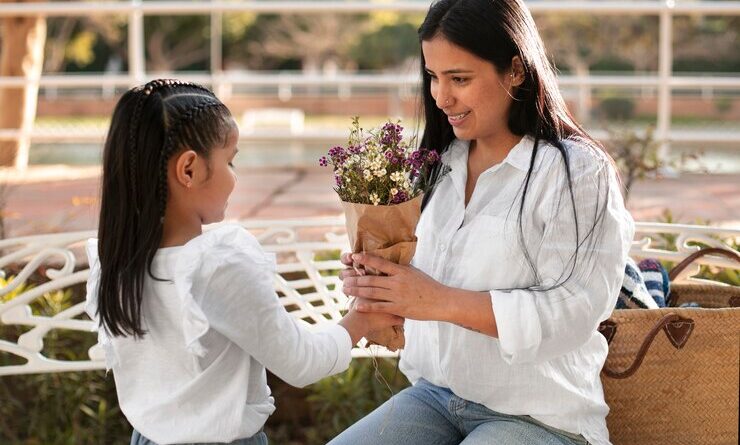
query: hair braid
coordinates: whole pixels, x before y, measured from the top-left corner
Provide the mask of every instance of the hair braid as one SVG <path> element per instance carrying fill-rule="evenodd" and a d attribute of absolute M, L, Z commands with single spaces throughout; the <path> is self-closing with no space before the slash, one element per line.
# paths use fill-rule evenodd
<path fill-rule="evenodd" d="M 214 97 L 192 108 L 168 129 L 160 158 L 158 189 L 160 201 L 160 209 L 159 213 L 160 217 L 160 223 L 164 221 L 168 190 L 167 185 L 167 163 L 178 145 L 176 139 L 177 136 L 187 124 L 198 118 L 199 115 L 207 109 L 217 107 L 224 107 L 224 105 Z"/>
<path fill-rule="evenodd" d="M 140 116 L 146 102 L 153 93 L 162 88 L 171 87 L 185 86 L 198 89 L 213 95 L 209 89 L 201 85 L 194 83 L 181 81 L 174 79 L 158 79 L 149 82 L 142 87 L 138 87 L 139 91 L 139 95 L 132 114 L 132 119 L 129 130 L 130 170 L 131 188 L 133 204 L 137 214 L 140 213 L 139 203 L 137 197 L 136 173 L 137 169 L 137 137 L 140 121 Z"/>
<path fill-rule="evenodd" d="M 165 82 L 161 80 L 154 80 L 139 88 L 139 95 L 132 114 L 132 120 L 129 129 L 130 171 L 132 199 L 137 215 L 140 211 L 137 196 L 136 171 L 137 169 L 137 138 L 140 120 L 140 115 L 145 104 L 152 92 L 165 86 Z"/>

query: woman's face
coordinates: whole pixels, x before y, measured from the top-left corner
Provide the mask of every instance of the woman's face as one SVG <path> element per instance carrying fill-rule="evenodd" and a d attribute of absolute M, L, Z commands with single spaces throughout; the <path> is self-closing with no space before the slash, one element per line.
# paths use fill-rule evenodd
<path fill-rule="evenodd" d="M 463 140 L 485 140 L 510 133 L 507 126 L 509 112 L 512 101 L 512 79 L 510 70 L 499 74 L 493 64 L 450 42 L 444 36 L 439 35 L 432 39 L 421 43 L 426 66 L 426 70 L 431 77 L 431 94 L 437 105 L 447 116 L 449 122 L 452 126 L 456 137 Z"/>

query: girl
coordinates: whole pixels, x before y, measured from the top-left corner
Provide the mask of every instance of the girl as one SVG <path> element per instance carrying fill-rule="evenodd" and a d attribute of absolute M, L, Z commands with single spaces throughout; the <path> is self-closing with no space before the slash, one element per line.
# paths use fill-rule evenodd
<path fill-rule="evenodd" d="M 425 127 L 421 145 L 442 152 L 442 162 L 452 168 L 428 196 L 417 230 L 418 246 L 410 268 L 365 255 L 354 255 L 357 262 L 380 270 L 389 276 L 360 276 L 351 268 L 343 272 L 345 294 L 372 299 L 358 305 L 360 311 L 395 314 L 405 318 L 406 348 L 401 354 L 400 368 L 413 384 L 336 438 L 330 445 L 497 444 L 610 444 L 605 419 L 608 411 L 599 376 L 607 354 L 607 342 L 597 331 L 599 323 L 610 315 L 617 298 L 634 229 L 632 220 L 624 205 L 610 156 L 572 118 L 565 106 L 532 17 L 521 0 L 441 0 L 433 4 L 419 30 Z M 349 265 L 353 262 L 346 254 L 342 260 Z"/>
<path fill-rule="evenodd" d="M 351 347 L 369 330 L 400 323 L 396 316 L 371 317 L 352 311 L 338 324 L 318 333 L 309 333 L 284 310 L 273 289 L 275 257 L 262 251 L 256 239 L 238 225 L 226 225 L 202 234 L 202 225 L 221 221 L 236 179 L 232 162 L 237 152 L 238 129 L 228 110 L 206 87 L 172 80 L 156 80 L 125 93 L 116 106 L 104 150 L 101 207 L 98 238 L 87 243 L 92 273 L 88 282 L 88 314 L 100 322 L 99 339 L 105 350 L 107 368 L 113 370 L 120 406 L 134 428 L 131 445 L 215 442 L 247 445 L 268 443 L 262 427 L 275 408 L 266 380 L 265 367 L 293 386 L 303 386 L 348 368 Z"/>

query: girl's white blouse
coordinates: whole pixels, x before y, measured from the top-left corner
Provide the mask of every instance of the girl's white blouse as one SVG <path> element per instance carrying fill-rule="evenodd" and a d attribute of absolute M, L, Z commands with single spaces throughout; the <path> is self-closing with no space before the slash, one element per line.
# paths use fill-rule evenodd
<path fill-rule="evenodd" d="M 422 377 L 434 384 L 449 388 L 457 395 L 501 413 L 529 416 L 554 427 L 581 435 L 594 444 L 609 444 L 605 418 L 608 412 L 599 375 L 609 349 L 603 336 L 596 331 L 599 323 L 609 317 L 616 303 L 635 226 L 623 203 L 619 183 L 610 160 L 602 153 L 574 140 L 563 141 L 569 156 L 573 191 L 579 225 L 577 232 L 564 163 L 556 147 L 540 143 L 522 212 L 523 237 L 519 237 L 519 204 L 535 141 L 525 136 L 510 152 L 504 161 L 481 173 L 467 207 L 464 200 L 469 142 L 455 140 L 442 159 L 452 170 L 440 180 L 417 228 L 418 245 L 412 264 L 440 282 L 453 287 L 489 293 L 499 333 L 498 339 L 446 322 L 406 320 L 406 346 L 401 355 L 400 368 L 413 383 Z M 535 275 L 527 262 L 522 240 L 539 276 Z M 592 238 L 585 237 L 597 219 L 598 223 Z M 577 239 L 581 244 L 575 263 L 573 257 Z"/>
<path fill-rule="evenodd" d="M 113 370 L 120 407 L 134 428 L 146 437 L 160 444 L 200 442 L 230 442 L 238 438 L 250 437 L 259 431 L 275 408 L 266 379 L 265 367 L 292 386 L 303 386 L 346 369 L 350 363 L 351 340 L 347 331 L 339 325 L 332 325 L 321 332 L 312 332 L 285 311 L 274 290 L 275 256 L 263 251 L 256 239 L 239 225 L 223 225 L 192 240 L 183 246 L 158 249 L 152 265 L 154 276 L 164 281 L 146 278 L 142 306 L 142 321 L 146 334 L 141 338 L 109 336 L 103 328 L 99 330 L 99 341 L 105 350 L 107 367 Z M 97 252 L 97 239 L 88 241 L 87 250 L 91 268 L 86 311 L 97 322 L 97 297 L 100 268 Z"/>

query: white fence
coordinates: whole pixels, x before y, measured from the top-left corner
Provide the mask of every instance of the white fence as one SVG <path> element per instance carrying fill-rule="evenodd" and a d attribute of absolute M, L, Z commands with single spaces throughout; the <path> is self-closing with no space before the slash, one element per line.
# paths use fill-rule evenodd
<path fill-rule="evenodd" d="M 45 299 L 86 282 L 89 272 L 83 247 L 85 239 L 96 236 L 94 231 L 31 236 L 0 241 L 0 273 L 16 276 L 11 282 L 0 286 L 0 332 L 7 336 L 11 328 L 23 328 L 24 332 L 16 338 L 0 338 L 0 353 L 9 354 L 16 359 L 0 367 L 0 376 L 10 375 L 104 369 L 104 357 L 101 347 L 95 343 L 94 324 L 84 313 L 84 302 L 79 302 L 47 316 L 35 315 L 31 309 L 31 304 Z M 342 217 L 300 220 L 246 221 L 242 223 L 256 236 L 265 249 L 277 253 L 278 261 L 275 287 L 285 308 L 310 328 L 337 321 L 347 304 L 347 297 L 341 293 L 340 281 L 335 273 L 344 267 L 337 259 L 338 251 L 347 251 L 349 246 Z M 699 248 L 688 243 L 699 242 L 715 247 L 730 247 L 720 240 L 740 240 L 740 229 L 724 229 L 711 227 L 638 222 L 631 254 L 633 258 L 654 258 L 678 262 Z M 50 358 L 45 353 L 45 336 L 57 329 L 60 336 L 75 331 L 83 332 L 91 346 L 85 360 L 65 360 Z M 724 257 L 706 256 L 698 263 L 736 269 L 736 264 Z M 393 355 L 384 349 L 354 348 L 353 357 Z M 698 271 L 694 268 L 687 270 L 682 279 Z M 676 238 L 671 245 L 665 242 L 666 235 Z M 33 287 L 27 287 L 31 274 L 35 274 Z"/>
<path fill-rule="evenodd" d="M 397 88 L 399 95 L 408 94 L 409 89 L 418 84 L 418 75 L 354 74 L 319 75 L 226 73 L 221 70 L 222 17 L 224 13 L 235 12 L 319 14 L 328 12 L 351 13 L 379 11 L 422 12 L 427 11 L 430 1 L 395 1 L 379 2 L 370 0 L 344 1 L 211 1 L 207 2 L 130 0 L 106 2 L 41 2 L 0 4 L 0 17 L 27 16 L 69 16 L 126 14 L 128 18 L 128 75 L 52 75 L 36 78 L 0 77 L 0 87 L 33 85 L 43 87 L 129 87 L 166 74 L 146 72 L 144 60 L 144 15 L 209 15 L 211 19 L 211 68 L 208 74 L 177 74 L 181 78 L 209 85 L 217 92 L 228 91 L 233 87 L 262 85 L 278 88 L 281 95 L 288 95 L 295 86 L 332 86 L 346 92 L 353 87 L 383 86 Z M 671 141 L 739 143 L 740 132 L 689 130 L 679 132 L 671 131 L 671 110 L 672 90 L 682 88 L 740 90 L 740 77 L 692 76 L 675 76 L 672 70 L 673 18 L 684 15 L 740 15 L 740 1 L 611 1 L 527 1 L 533 13 L 551 12 L 596 15 L 631 15 L 659 17 L 659 59 L 657 76 L 560 76 L 560 86 L 578 88 L 581 94 L 594 86 L 627 87 L 648 87 L 657 89 L 657 115 L 656 138 L 666 145 Z M 93 140 L 98 142 L 103 139 L 102 131 L 85 132 L 45 133 L 28 128 L 21 130 L 0 129 L 0 139 L 18 139 L 22 141 Z M 292 134 L 278 131 L 243 134 L 247 140 L 269 139 L 334 140 L 342 136 L 328 132 Z"/>

